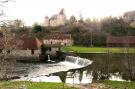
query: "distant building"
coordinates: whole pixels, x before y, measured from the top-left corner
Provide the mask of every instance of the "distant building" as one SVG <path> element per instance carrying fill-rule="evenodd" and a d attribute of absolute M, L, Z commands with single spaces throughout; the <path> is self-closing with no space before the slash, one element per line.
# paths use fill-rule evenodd
<path fill-rule="evenodd" d="M 57 54 L 57 53 L 60 49 L 60 47 L 65 46 L 72 46 L 73 44 L 73 39 L 71 38 L 71 34 L 63 34 L 53 33 L 55 34 L 50 34 L 46 35 L 44 39 L 43 40 L 43 44 L 45 44 L 48 48 L 49 46 L 49 49 L 48 53 L 51 54 Z"/>
<path fill-rule="evenodd" d="M 40 47 L 42 43 L 40 42 L 38 38 L 32 37 L 19 37 L 21 38 L 17 38 L 15 39 L 16 43 L 15 42 L 16 46 L 16 49 L 27 50 L 27 49 L 32 50 L 38 50 Z"/>
<path fill-rule="evenodd" d="M 16 60 L 33 60 L 37 61 L 39 59 L 40 51 L 40 46 L 42 45 L 42 41 L 41 43 L 39 39 L 38 41 L 38 38 L 32 37 L 15 37 L 13 38 L 12 38 L 8 40 L 8 45 L 6 46 L 9 46 L 7 50 L 6 50 L 9 54 L 14 56 L 14 57 L 18 59 Z M 3 37 L 1 37 L 0 39 L 1 45 L 0 43 L 0 48 L 1 52 L 4 52 L 5 48 L 4 50 L 5 45 L 5 41 Z"/>
<path fill-rule="evenodd" d="M 43 42 L 45 45 L 56 46 L 69 46 L 73 45 L 73 41 L 71 37 L 71 34 L 59 34 L 53 33 L 55 34 L 50 34 L 46 35 L 44 39 L 43 38 Z"/>
<path fill-rule="evenodd" d="M 135 21 L 135 11 L 130 11 L 125 13 L 124 13 L 123 17 L 127 22 L 131 22 Z"/>
<path fill-rule="evenodd" d="M 46 27 L 51 26 L 52 27 L 65 25 L 66 21 L 66 16 L 64 12 L 64 9 L 60 9 L 62 10 L 58 13 L 60 14 L 53 15 L 50 19 L 47 15 L 45 18 L 45 20 L 44 24 Z"/>
<path fill-rule="evenodd" d="M 133 11 L 131 11 L 124 13 L 123 17 L 124 19 L 130 26 L 135 28 L 135 10 Z"/>
<path fill-rule="evenodd" d="M 8 47 L 8 45 L 11 46 L 11 51 L 12 49 L 19 50 L 38 50 L 40 47 L 42 43 L 43 42 L 40 42 L 38 38 L 32 37 L 18 37 L 14 38 L 16 37 L 8 39 L 7 38 L 7 42 L 6 43 L 4 37 L 0 37 L 0 43 L 1 41 L 0 48 L 0 49 L 4 49 L 5 44 L 7 44 Z M 8 48 L 10 48 L 9 46 Z"/>
<path fill-rule="evenodd" d="M 129 47 L 127 46 L 131 47 L 135 47 L 135 36 L 109 36 L 108 38 L 107 36 L 107 41 L 106 42 L 108 47 Z"/>

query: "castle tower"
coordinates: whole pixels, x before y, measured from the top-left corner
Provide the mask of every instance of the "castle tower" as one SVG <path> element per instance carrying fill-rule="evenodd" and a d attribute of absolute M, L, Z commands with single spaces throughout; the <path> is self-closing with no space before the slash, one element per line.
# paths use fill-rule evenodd
<path fill-rule="evenodd" d="M 49 19 L 47 15 L 45 18 L 45 20 L 44 24 L 46 27 L 51 26 L 53 27 L 58 26 L 65 25 L 66 21 L 66 16 L 64 12 L 64 9 L 61 9 L 59 13 L 60 14 L 52 15 L 51 19 L 50 17 Z"/>
<path fill-rule="evenodd" d="M 50 22 L 48 16 L 47 17 L 46 15 L 44 24 L 47 28 L 50 24 Z"/>
<path fill-rule="evenodd" d="M 64 8 L 63 10 L 62 8 L 58 15 L 57 20 L 57 24 L 60 25 L 65 25 L 66 21 L 66 17 L 64 12 Z"/>
<path fill-rule="evenodd" d="M 64 9 L 62 8 L 59 13 L 59 15 L 64 15 L 65 13 L 64 14 Z"/>

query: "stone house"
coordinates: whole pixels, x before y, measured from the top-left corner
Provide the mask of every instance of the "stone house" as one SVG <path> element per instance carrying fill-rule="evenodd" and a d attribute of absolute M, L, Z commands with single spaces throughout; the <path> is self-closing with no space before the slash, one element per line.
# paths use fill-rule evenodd
<path fill-rule="evenodd" d="M 49 47 L 50 47 L 50 50 L 54 52 L 58 51 L 60 48 L 60 47 L 65 46 L 72 46 L 73 44 L 73 39 L 71 38 L 71 34 L 61 34 L 56 33 L 52 34 L 48 34 L 44 37 L 43 41 L 43 45 L 44 44 Z"/>
<path fill-rule="evenodd" d="M 135 47 L 135 36 L 108 36 L 106 42 L 108 47 Z"/>
<path fill-rule="evenodd" d="M 16 55 L 20 56 L 22 60 L 23 58 L 23 60 L 29 58 L 38 59 L 38 58 L 40 54 L 40 47 L 42 44 L 40 40 L 38 38 L 34 37 L 35 38 L 31 37 L 22 37 L 18 38 L 14 41 L 16 41 L 15 45 L 16 43 L 16 50 L 13 51 L 13 54 Z"/>
<path fill-rule="evenodd" d="M 7 49 L 10 51 L 8 53 L 16 58 L 18 59 L 16 60 L 21 60 L 34 59 L 38 59 L 38 58 L 40 54 L 40 47 L 42 43 L 41 43 L 39 39 L 34 37 L 35 38 L 31 37 L 15 37 L 11 39 L 8 41 L 9 46 L 11 46 L 11 49 Z M 2 42 L 3 44 L 0 45 L 0 48 L 3 49 L 4 49 L 4 41 L 2 39 L 3 39 L 5 38 L 1 38 L 0 42 L 1 40 Z"/>
<path fill-rule="evenodd" d="M 48 34 L 48 36 L 47 34 L 43 40 L 43 43 L 46 45 L 59 46 L 72 46 L 73 45 L 73 41 L 70 34 Z"/>

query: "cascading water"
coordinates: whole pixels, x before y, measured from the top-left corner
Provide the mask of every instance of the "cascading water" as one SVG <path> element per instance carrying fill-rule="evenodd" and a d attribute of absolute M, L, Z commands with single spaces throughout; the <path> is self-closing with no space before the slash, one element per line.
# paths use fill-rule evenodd
<path fill-rule="evenodd" d="M 87 59 L 78 57 L 70 56 L 66 56 L 65 61 L 63 63 L 66 65 L 71 66 L 75 68 L 78 68 L 87 66 L 91 64 L 92 62 L 92 61 Z"/>
<path fill-rule="evenodd" d="M 85 67 L 91 64 L 93 61 L 89 60 L 85 58 L 76 57 L 72 56 L 66 56 L 64 63 L 63 61 L 64 65 L 66 65 L 74 68 L 71 69 L 73 69 Z M 91 74 L 89 76 L 87 75 L 87 71 L 83 71 L 82 75 L 82 79 L 83 80 L 79 81 L 79 73 L 77 72 L 73 74 L 75 75 L 72 76 L 68 74 L 67 75 L 68 77 L 66 79 L 66 83 L 78 83 L 76 84 L 83 83 L 91 83 L 93 78 Z"/>
<path fill-rule="evenodd" d="M 66 56 L 65 60 L 64 62 L 55 63 L 51 64 L 49 62 L 49 64 L 47 63 L 43 64 L 43 63 L 35 65 L 34 64 L 32 68 L 30 68 L 28 75 L 28 77 L 23 77 L 19 80 L 25 80 L 37 82 L 56 82 L 60 82 L 60 80 L 59 76 L 53 75 L 52 74 L 55 73 L 63 71 L 71 73 L 70 72 L 69 70 L 72 69 L 81 68 L 89 65 L 93 62 L 87 59 L 78 57 L 70 56 Z M 78 72 L 73 75 L 75 75 L 74 78 L 72 76 L 68 75 L 66 76 L 66 80 L 67 83 L 73 83 L 73 79 L 74 81 L 74 83 L 85 83 L 91 83 L 92 79 L 92 76 L 86 76 L 86 72 L 83 72 L 83 74 L 82 81 L 80 82 L 79 79 L 79 74 Z M 48 61 L 52 62 L 49 55 L 48 56 Z M 49 76 L 50 74 L 52 75 L 50 76 Z M 69 77 L 67 77 L 67 76 L 71 76 Z M 54 80 L 55 77 L 55 81 Z"/>
<path fill-rule="evenodd" d="M 48 62 L 52 61 L 50 59 L 50 55 L 48 55 Z"/>

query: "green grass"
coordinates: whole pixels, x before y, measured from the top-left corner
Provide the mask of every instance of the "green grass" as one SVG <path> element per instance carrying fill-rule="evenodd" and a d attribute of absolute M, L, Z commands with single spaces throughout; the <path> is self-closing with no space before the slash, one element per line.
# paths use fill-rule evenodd
<path fill-rule="evenodd" d="M 113 81 L 105 80 L 107 81 L 102 81 L 102 83 L 109 87 L 111 87 L 111 89 L 135 89 L 135 81 L 133 82 L 125 82 Z"/>
<path fill-rule="evenodd" d="M 6 81 L 0 81 L 0 89 L 22 89 L 22 85 L 23 87 L 24 85 L 28 88 L 26 89 L 63 89 L 63 85 L 62 83 L 54 83 L 40 82 L 30 82 L 26 81 L 28 82 L 24 81 L 19 81 L 21 82 L 17 81 L 16 82 Z M 76 88 L 65 86 L 65 88 L 64 89 L 78 89 Z"/>
<path fill-rule="evenodd" d="M 82 53 L 107 53 L 108 52 L 108 48 L 110 52 L 115 53 L 124 53 L 126 48 L 112 48 L 98 47 L 82 47 L 76 46 L 72 46 L 70 47 L 65 47 L 61 48 L 61 51 L 65 52 L 69 52 Z M 135 53 L 135 48 L 129 48 L 129 53 Z"/>
<path fill-rule="evenodd" d="M 26 81 L 28 82 L 24 81 L 18 81 L 14 82 L 10 81 L 0 81 L 0 89 L 22 89 L 23 84 L 24 85 L 28 88 L 26 89 L 63 89 L 63 85 L 62 83 L 54 83 L 40 82 L 30 82 Z M 107 89 L 135 89 L 135 81 L 133 82 L 126 82 L 112 81 L 106 80 L 104 81 L 100 81 L 100 83 L 101 83 L 108 87 Z M 65 88 L 64 89 L 76 89 L 78 88 L 68 87 L 70 86 L 65 86 Z M 109 88 L 110 87 L 112 88 Z"/>

